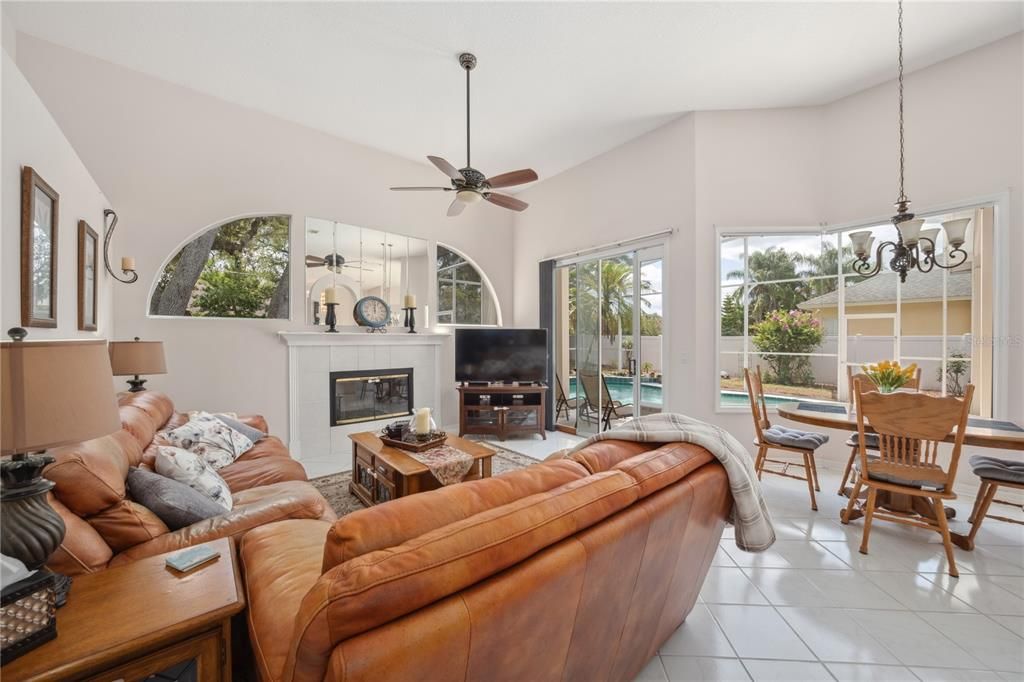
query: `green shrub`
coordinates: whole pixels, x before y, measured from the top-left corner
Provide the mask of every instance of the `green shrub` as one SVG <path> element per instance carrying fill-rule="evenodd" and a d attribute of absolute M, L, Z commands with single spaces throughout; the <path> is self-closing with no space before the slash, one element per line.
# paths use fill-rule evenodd
<path fill-rule="evenodd" d="M 819 321 L 808 311 L 779 309 L 767 314 L 763 321 L 752 325 L 754 344 L 761 353 L 768 367 L 765 378 L 767 382 L 791 386 L 801 386 L 812 385 L 814 381 L 810 358 L 785 355 L 773 355 L 773 353 L 809 353 L 815 351 L 820 345 L 824 335 Z"/>

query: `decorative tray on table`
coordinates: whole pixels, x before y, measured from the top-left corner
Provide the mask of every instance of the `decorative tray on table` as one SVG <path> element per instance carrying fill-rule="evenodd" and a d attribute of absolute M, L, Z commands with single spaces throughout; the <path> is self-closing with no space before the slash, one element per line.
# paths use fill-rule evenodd
<path fill-rule="evenodd" d="M 380 434 L 381 441 L 390 446 L 414 452 L 421 452 L 442 445 L 446 442 L 447 434 L 443 431 L 433 431 L 428 434 L 419 435 L 406 431 L 398 438 L 393 438 L 385 431 Z"/>

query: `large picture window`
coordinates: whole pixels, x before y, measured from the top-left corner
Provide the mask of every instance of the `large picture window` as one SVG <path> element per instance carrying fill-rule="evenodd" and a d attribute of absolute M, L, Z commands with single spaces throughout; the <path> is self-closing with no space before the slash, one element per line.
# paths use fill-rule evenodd
<path fill-rule="evenodd" d="M 440 325 L 495 325 L 499 323 L 495 301 L 488 285 L 479 270 L 463 256 L 450 248 L 437 244 L 437 285 L 438 307 L 437 320 Z"/>
<path fill-rule="evenodd" d="M 721 234 L 719 244 L 719 408 L 747 404 L 742 368 L 761 366 L 768 403 L 802 400 L 848 401 L 847 368 L 857 374 L 864 364 L 893 360 L 921 367 L 921 390 L 938 395 L 961 395 L 967 383 L 974 383 L 983 398 L 975 400 L 973 411 L 984 414 L 991 411 L 991 358 L 980 364 L 973 338 L 984 337 L 987 316 L 976 303 L 975 293 L 989 281 L 977 256 L 983 248 L 985 231 L 974 226 L 988 224 L 992 209 L 972 210 L 927 218 L 926 227 L 938 227 L 942 221 L 957 217 L 973 217 L 967 237 L 968 262 L 952 271 L 936 268 L 927 274 L 912 270 L 903 284 L 885 262 L 880 273 L 868 279 L 851 271 L 852 250 L 847 231 L 764 234 Z M 869 226 L 878 242 L 896 238 L 896 228 L 890 224 Z M 940 230 L 939 259 L 945 249 Z M 988 371 L 974 371 L 974 364 L 988 367 Z"/>
<path fill-rule="evenodd" d="M 290 217 L 282 215 L 270 215 L 237 219 L 207 230 L 183 246 L 166 264 L 157 281 L 150 302 L 150 314 L 157 316 L 224 318 L 264 318 L 285 319 L 289 317 L 289 249 Z"/>

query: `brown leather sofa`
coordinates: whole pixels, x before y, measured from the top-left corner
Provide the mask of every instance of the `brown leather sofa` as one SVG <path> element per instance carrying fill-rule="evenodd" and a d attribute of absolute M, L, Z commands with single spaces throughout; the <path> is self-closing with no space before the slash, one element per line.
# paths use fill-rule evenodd
<path fill-rule="evenodd" d="M 292 520 L 262 526 L 243 536 L 240 552 L 247 590 L 250 638 L 259 675 L 264 681 L 379 680 L 631 680 L 683 621 L 696 601 L 733 503 L 724 469 L 705 449 L 689 444 L 643 444 L 605 440 L 564 459 L 539 463 L 522 470 L 407 497 L 348 515 L 335 522 Z"/>
<path fill-rule="evenodd" d="M 218 471 L 232 490 L 234 503 L 232 511 L 172 532 L 151 510 L 130 499 L 125 488 L 129 466 L 152 468 L 156 445 L 162 443 L 158 432 L 186 423 L 188 415 L 175 412 L 172 400 L 160 392 L 148 391 L 118 396 L 122 430 L 104 437 L 51 450 L 57 460 L 43 471 L 45 477 L 56 483 L 49 500 L 65 521 L 66 535 L 61 546 L 47 564 L 51 569 L 70 575 L 85 573 L 227 536 L 238 537 L 259 525 L 290 518 L 333 521 L 336 515 L 318 491 L 308 482 L 302 465 L 292 459 L 282 441 L 272 436 L 264 437 L 236 461 Z M 266 433 L 268 425 L 261 416 L 246 416 L 239 419 Z"/>

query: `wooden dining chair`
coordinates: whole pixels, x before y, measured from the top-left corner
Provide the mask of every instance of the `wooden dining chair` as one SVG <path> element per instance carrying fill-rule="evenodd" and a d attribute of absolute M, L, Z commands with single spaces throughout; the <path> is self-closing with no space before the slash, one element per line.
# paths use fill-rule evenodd
<path fill-rule="evenodd" d="M 840 496 L 845 495 L 847 487 L 850 483 L 850 476 L 853 465 L 859 452 L 859 434 L 855 432 L 847 440 L 845 445 L 851 448 L 849 456 L 837 491 Z M 855 381 L 860 380 L 864 385 L 869 387 L 873 390 L 877 390 L 877 386 L 870 376 L 862 372 L 854 373 L 851 366 L 847 364 L 848 408 L 852 411 L 854 404 L 854 389 Z M 921 368 L 918 367 L 914 377 L 902 387 L 906 390 L 920 391 L 921 382 Z M 865 445 L 869 451 L 878 452 L 878 436 L 872 432 L 865 435 Z"/>
<path fill-rule="evenodd" d="M 995 498 L 1000 486 L 1017 490 L 1024 490 L 1024 462 L 979 455 L 975 455 L 968 460 L 974 474 L 980 478 L 980 485 L 972 511 L 968 521 L 972 528 L 966 537 L 954 538 L 955 544 L 968 551 L 974 550 L 975 538 L 985 518 L 992 518 L 996 520 L 1017 524 L 1024 524 L 1024 522 L 1010 517 L 989 514 L 989 509 L 993 502 L 1000 504 L 1019 508 L 1019 503 L 1001 500 Z"/>
<path fill-rule="evenodd" d="M 937 397 L 919 393 L 900 392 L 883 394 L 857 379 L 854 385 L 858 426 L 861 445 L 855 469 L 858 475 L 847 507 L 841 514 L 842 524 L 848 524 L 852 519 L 861 489 L 867 487 L 867 499 L 863 508 L 865 521 L 860 552 L 867 555 L 871 526 L 875 518 L 936 531 L 942 536 L 951 576 L 958 577 L 943 500 L 956 499 L 953 487 L 965 433 L 974 386 L 968 384 L 962 399 L 951 396 Z M 877 506 L 880 492 L 886 496 L 905 495 L 924 503 L 921 513 L 896 511 Z M 944 468 L 938 461 L 938 446 L 955 428 L 956 434 L 948 467 Z M 863 444 L 868 424 L 879 436 L 878 457 L 870 457 Z"/>
<path fill-rule="evenodd" d="M 827 435 L 803 431 L 772 425 L 768 415 L 760 366 L 753 372 L 744 367 L 744 377 L 755 427 L 755 446 L 759 449 L 755 461 L 755 467 L 759 480 L 764 472 L 807 482 L 812 510 L 817 511 L 815 491 L 820 491 L 815 459 L 815 450 L 829 440 Z M 784 459 L 775 459 L 768 457 L 769 450 L 776 450 L 790 457 L 799 455 L 802 460 Z M 790 466 L 803 467 L 804 476 L 789 473 Z M 767 468 L 768 464 L 780 465 L 781 469 Z"/>

